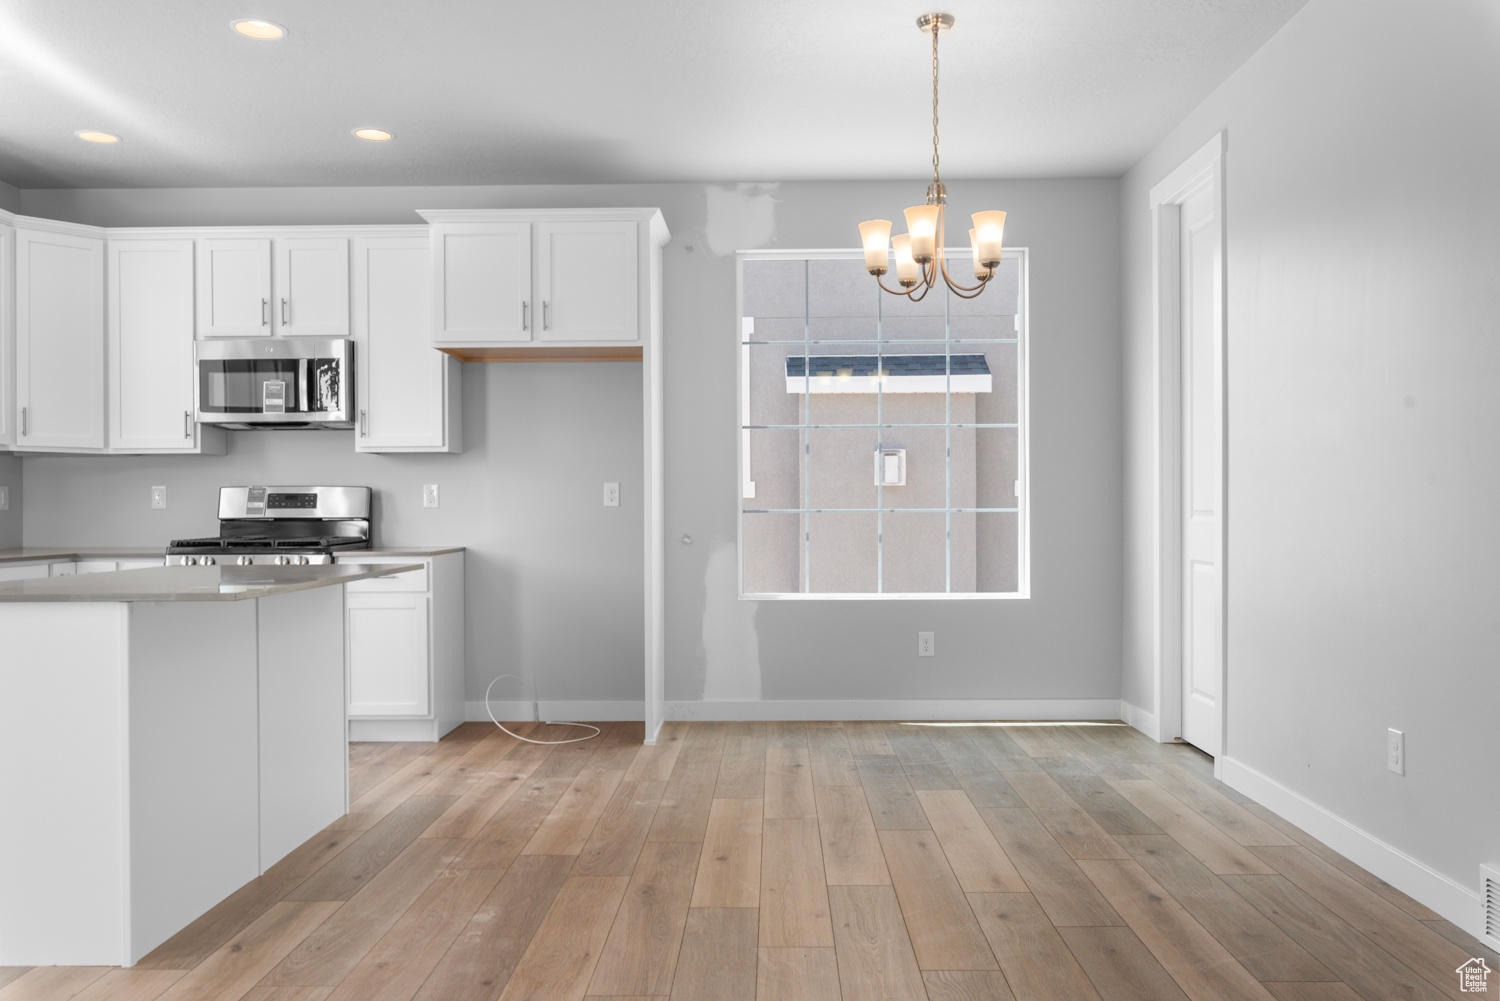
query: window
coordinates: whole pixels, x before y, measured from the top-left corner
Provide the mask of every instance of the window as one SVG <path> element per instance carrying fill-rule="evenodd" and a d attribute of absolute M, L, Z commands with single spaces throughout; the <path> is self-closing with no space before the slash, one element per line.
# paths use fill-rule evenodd
<path fill-rule="evenodd" d="M 755 598 L 954 597 L 1026 597 L 1028 593 L 1026 378 L 1026 254 L 1008 249 L 989 289 L 969 301 L 938 287 L 919 303 L 881 292 L 864 270 L 860 252 L 750 252 L 740 256 L 740 564 L 742 596 Z M 954 262 L 966 277 L 970 271 L 961 258 Z"/>

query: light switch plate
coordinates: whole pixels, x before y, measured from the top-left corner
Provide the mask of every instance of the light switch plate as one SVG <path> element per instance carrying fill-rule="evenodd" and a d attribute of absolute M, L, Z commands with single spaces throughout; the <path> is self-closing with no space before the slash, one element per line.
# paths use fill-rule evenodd
<path fill-rule="evenodd" d="M 438 484 L 424 484 L 422 495 L 424 508 L 439 508 L 439 488 Z"/>
<path fill-rule="evenodd" d="M 607 482 L 603 484 L 603 506 L 608 507 L 618 507 L 620 504 L 620 485 L 617 483 L 611 483 Z"/>
<path fill-rule="evenodd" d="M 1389 729 L 1387 742 L 1388 758 L 1388 770 L 1396 774 L 1404 776 L 1405 755 L 1404 750 L 1404 732 L 1394 729 Z"/>
<path fill-rule="evenodd" d="M 158 510 L 167 509 L 167 487 L 163 485 L 155 485 L 151 487 L 151 498 L 150 505 L 151 509 Z"/>
<path fill-rule="evenodd" d="M 935 633 L 928 631 L 918 632 L 918 655 L 922 657 L 931 657 L 935 656 Z"/>

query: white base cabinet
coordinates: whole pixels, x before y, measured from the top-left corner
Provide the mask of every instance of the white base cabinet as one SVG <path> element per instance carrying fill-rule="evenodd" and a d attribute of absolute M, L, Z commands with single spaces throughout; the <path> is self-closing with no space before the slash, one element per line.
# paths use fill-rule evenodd
<path fill-rule="evenodd" d="M 347 586 L 346 613 L 349 739 L 380 741 L 436 741 L 464 720 L 464 573 L 462 552 L 430 557 L 340 557 L 338 563 L 423 563 L 423 569 L 394 576 L 353 582 Z"/>

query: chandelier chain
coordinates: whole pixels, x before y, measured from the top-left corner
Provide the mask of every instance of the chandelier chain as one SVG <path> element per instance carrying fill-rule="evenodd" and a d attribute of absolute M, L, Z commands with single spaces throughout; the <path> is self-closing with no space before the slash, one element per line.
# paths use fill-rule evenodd
<path fill-rule="evenodd" d="M 932 26 L 932 67 L 933 89 L 933 155 L 934 183 L 939 182 L 939 119 L 938 86 L 939 65 L 938 54 L 938 39 L 940 27 L 940 20 L 935 17 Z"/>

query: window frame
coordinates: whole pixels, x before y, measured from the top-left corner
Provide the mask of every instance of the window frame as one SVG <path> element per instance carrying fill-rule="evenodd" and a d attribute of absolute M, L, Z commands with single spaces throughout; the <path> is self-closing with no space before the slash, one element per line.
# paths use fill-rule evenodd
<path fill-rule="evenodd" d="M 744 264 L 748 261 L 863 260 L 863 251 L 843 249 L 788 249 L 739 251 L 736 255 L 736 311 L 734 316 L 736 352 L 736 451 L 734 496 L 736 500 L 736 588 L 739 601 L 901 600 L 912 601 L 989 600 L 1022 600 L 1031 598 L 1031 536 L 1029 300 L 1029 247 L 1005 247 L 1001 259 L 1019 261 L 1017 316 L 1017 472 L 1019 484 L 1017 500 L 1017 589 L 1011 592 L 746 592 L 744 584 L 744 494 L 749 456 L 749 350 L 744 331 Z M 968 247 L 945 249 L 944 255 L 966 273 L 971 251 Z M 944 338 L 945 351 L 950 353 L 954 340 Z"/>

